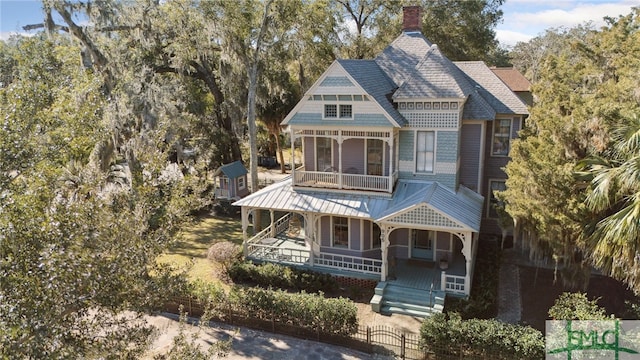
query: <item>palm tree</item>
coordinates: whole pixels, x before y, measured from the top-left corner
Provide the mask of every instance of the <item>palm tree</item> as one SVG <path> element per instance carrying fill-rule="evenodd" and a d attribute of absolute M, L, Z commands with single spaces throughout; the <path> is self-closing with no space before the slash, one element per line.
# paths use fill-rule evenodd
<path fill-rule="evenodd" d="M 590 191 L 586 198 L 587 205 L 594 215 L 593 219 L 585 227 L 585 247 L 594 265 L 616 278 L 624 281 L 636 291 L 640 293 L 640 118 L 637 114 L 612 132 L 612 147 L 599 156 L 593 156 L 585 160 L 579 165 L 583 175 L 587 175 L 590 182 Z"/>

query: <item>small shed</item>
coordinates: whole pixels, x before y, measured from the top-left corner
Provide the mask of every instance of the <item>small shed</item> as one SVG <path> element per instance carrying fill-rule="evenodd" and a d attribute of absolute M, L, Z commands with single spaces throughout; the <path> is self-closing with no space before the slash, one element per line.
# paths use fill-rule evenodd
<path fill-rule="evenodd" d="M 215 197 L 218 199 L 239 199 L 249 194 L 247 178 L 248 171 L 240 161 L 236 161 L 231 163 L 220 166 L 215 172 L 214 175 L 216 185 L 215 192 Z"/>

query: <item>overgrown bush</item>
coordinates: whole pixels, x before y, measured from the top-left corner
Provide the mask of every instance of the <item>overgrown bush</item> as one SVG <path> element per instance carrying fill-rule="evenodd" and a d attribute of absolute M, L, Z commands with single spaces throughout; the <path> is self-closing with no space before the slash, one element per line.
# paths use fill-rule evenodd
<path fill-rule="evenodd" d="M 228 241 L 221 241 L 223 242 L 218 242 L 209 247 L 207 254 L 207 259 L 214 261 L 220 264 L 225 272 L 228 272 L 229 267 L 235 262 L 239 259 L 240 254 L 240 246 Z"/>
<path fill-rule="evenodd" d="M 234 286 L 229 295 L 229 299 L 234 308 L 258 318 L 266 320 L 271 320 L 296 326 L 317 329 L 327 333 L 343 335 L 348 335 L 356 332 L 358 327 L 357 308 L 351 300 L 344 298 L 325 298 L 322 294 L 294 293 L 288 293 L 281 290 L 273 290 L 257 288 L 249 288 Z"/>
<path fill-rule="evenodd" d="M 236 262 L 228 270 L 228 276 L 236 283 L 250 283 L 265 288 L 271 287 L 295 291 L 305 291 L 311 293 L 320 292 L 318 291 L 329 292 L 334 291 L 338 286 L 337 281 L 330 275 L 271 263 L 267 263 L 260 265 L 256 265 L 251 262 Z"/>
<path fill-rule="evenodd" d="M 464 299 L 448 296 L 446 301 L 445 312 L 458 312 L 464 320 L 473 318 L 486 319 L 494 318 L 497 314 L 497 305 L 499 276 L 501 256 L 500 249 L 496 241 L 480 241 L 476 261 L 474 275 L 471 292 L 469 299 Z"/>
<path fill-rule="evenodd" d="M 476 356 L 482 356 L 493 359 L 519 359 L 523 360 L 544 358 L 544 338 L 541 332 L 528 326 L 512 325 L 492 319 L 477 319 L 463 320 L 459 314 L 455 313 L 437 314 L 425 319 L 422 324 L 420 331 L 420 345 L 421 349 L 443 355 L 452 355 L 458 358 L 464 358 Z"/>

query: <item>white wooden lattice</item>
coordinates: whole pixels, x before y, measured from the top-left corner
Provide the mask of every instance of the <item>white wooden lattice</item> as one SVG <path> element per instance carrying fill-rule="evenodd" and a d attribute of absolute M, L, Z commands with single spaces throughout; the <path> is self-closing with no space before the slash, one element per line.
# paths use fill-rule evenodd
<path fill-rule="evenodd" d="M 450 228 L 461 229 L 463 227 L 438 213 L 426 206 L 422 206 L 415 209 L 392 218 L 388 221 L 392 223 L 411 224 L 417 224 L 427 226 L 434 226 L 444 228 Z"/>
<path fill-rule="evenodd" d="M 458 121 L 459 113 L 456 111 L 452 112 L 401 112 L 403 116 L 409 121 L 409 127 L 428 128 L 457 128 L 459 124 L 459 119 Z"/>

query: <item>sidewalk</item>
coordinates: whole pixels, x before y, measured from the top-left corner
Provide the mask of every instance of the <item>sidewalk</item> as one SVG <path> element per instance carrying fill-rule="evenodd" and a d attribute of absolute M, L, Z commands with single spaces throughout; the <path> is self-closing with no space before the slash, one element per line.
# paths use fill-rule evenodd
<path fill-rule="evenodd" d="M 498 301 L 498 314 L 496 318 L 503 322 L 514 324 L 520 322 L 522 309 L 520 290 L 520 282 L 519 267 L 514 259 L 517 255 L 514 249 L 504 250 L 502 257 L 499 276 Z"/>
<path fill-rule="evenodd" d="M 207 328 L 199 334 L 197 343 L 204 349 L 219 340 L 233 338 L 230 352 L 223 358 L 232 360 L 259 359 L 302 359 L 319 360 L 340 359 L 347 360 L 370 359 L 392 359 L 394 358 L 373 354 L 368 354 L 337 346 L 249 329 L 231 326 L 224 324 L 214 323 L 214 327 Z M 147 316 L 147 322 L 159 328 L 159 336 L 152 345 L 145 359 L 153 359 L 154 355 L 164 354 L 170 349 L 173 339 L 179 332 L 179 324 L 177 315 L 164 313 L 158 316 Z M 190 335 L 198 332 L 198 327 L 187 325 L 187 338 L 191 339 Z"/>

